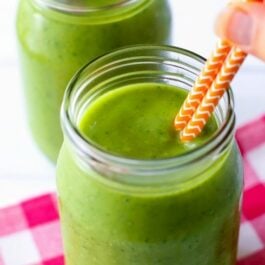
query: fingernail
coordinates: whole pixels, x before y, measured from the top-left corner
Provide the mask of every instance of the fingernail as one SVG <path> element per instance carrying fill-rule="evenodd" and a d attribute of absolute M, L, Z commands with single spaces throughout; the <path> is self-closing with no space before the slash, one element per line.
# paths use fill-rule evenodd
<path fill-rule="evenodd" d="M 254 24 L 251 15 L 249 15 L 246 11 L 238 9 L 234 9 L 228 22 L 228 29 L 227 34 L 229 39 L 237 44 L 246 46 L 251 44 L 253 30 L 253 26 Z"/>

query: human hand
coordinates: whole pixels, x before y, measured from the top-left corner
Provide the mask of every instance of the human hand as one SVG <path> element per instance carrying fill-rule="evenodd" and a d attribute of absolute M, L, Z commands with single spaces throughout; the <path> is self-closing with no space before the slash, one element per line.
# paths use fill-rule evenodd
<path fill-rule="evenodd" d="M 239 46 L 243 50 L 256 56 L 265 61 L 265 0 L 261 3 L 232 3 L 221 12 L 217 19 L 215 29 L 217 34 L 223 39 L 227 40 L 233 44 Z"/>

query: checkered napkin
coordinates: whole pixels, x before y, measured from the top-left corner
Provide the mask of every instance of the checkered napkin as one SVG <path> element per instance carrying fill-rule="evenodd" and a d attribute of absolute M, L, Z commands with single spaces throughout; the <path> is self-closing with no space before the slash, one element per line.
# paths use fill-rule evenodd
<path fill-rule="evenodd" d="M 0 265 L 63 265 L 64 263 L 56 199 L 55 194 L 48 194 L 37 198 L 23 202 L 17 205 L 0 210 Z M 238 261 L 238 265 L 265 265 L 265 116 L 237 130 L 236 136 L 244 159 L 245 175 L 245 188 L 242 212 L 242 220 L 239 243 Z"/>

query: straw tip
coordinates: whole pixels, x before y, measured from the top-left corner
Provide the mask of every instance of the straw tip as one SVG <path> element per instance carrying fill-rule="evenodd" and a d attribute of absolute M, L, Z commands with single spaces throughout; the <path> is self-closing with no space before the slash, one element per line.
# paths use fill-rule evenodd
<path fill-rule="evenodd" d="M 185 128 L 186 124 L 186 122 L 182 121 L 180 121 L 177 117 L 174 122 L 174 126 L 176 131 L 181 131 Z"/>
<path fill-rule="evenodd" d="M 175 130 L 178 131 L 182 131 L 183 130 L 183 126 L 180 126 L 175 124 Z"/>
<path fill-rule="evenodd" d="M 183 143 L 187 143 L 191 142 L 194 138 L 194 136 L 190 134 L 185 134 L 184 130 L 183 132 L 182 130 L 180 133 L 180 141 Z"/>

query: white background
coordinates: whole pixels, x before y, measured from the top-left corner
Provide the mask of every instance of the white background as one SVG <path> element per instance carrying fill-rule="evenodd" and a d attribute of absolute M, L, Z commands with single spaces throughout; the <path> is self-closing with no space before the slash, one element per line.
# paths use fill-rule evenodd
<path fill-rule="evenodd" d="M 26 123 L 24 110 L 22 89 L 19 74 L 16 50 L 15 27 L 15 16 L 17 0 L 10 0 L 6 1 L 0 1 L 0 127 L 0 206 L 16 202 L 21 199 L 44 192 L 55 190 L 55 167 L 45 159 L 35 146 L 31 139 Z M 193 50 L 207 56 L 213 47 L 216 39 L 213 33 L 213 25 L 215 16 L 217 12 L 226 2 L 223 0 L 205 0 L 201 1 L 193 0 L 189 1 L 171 0 L 174 13 L 174 44 L 180 46 Z M 238 126 L 260 115 L 265 112 L 265 64 L 251 58 L 249 58 L 233 83 L 233 88 L 235 95 Z"/>

